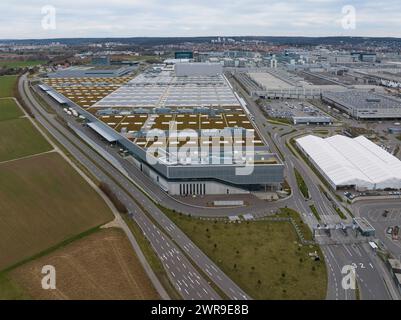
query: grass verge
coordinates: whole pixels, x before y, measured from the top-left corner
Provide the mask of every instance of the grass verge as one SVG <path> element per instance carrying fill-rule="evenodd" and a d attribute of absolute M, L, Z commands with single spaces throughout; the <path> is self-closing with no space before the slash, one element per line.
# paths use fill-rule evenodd
<path fill-rule="evenodd" d="M 287 126 L 291 126 L 293 124 L 290 120 L 279 118 L 268 118 L 267 121 L 268 122 L 272 124 L 282 125 Z"/>
<path fill-rule="evenodd" d="M 318 221 L 321 221 L 321 218 L 315 206 L 313 205 L 311 205 L 309 206 L 312 212 Z"/>
<path fill-rule="evenodd" d="M 296 179 L 298 186 L 299 189 L 304 197 L 304 198 L 308 199 L 309 197 L 309 191 L 307 186 L 304 180 L 299 172 L 295 167 L 294 170 L 294 171 Z"/>
<path fill-rule="evenodd" d="M 300 243 L 297 235 L 291 223 L 279 221 L 259 221 L 236 223 L 230 223 L 226 221 L 213 221 L 196 219 L 180 214 L 170 212 L 165 212 L 195 243 L 205 253 L 234 281 L 254 299 L 324 299 L 326 295 L 327 280 L 326 269 L 324 261 L 313 261 L 308 254 L 316 251 L 323 257 L 317 245 L 305 246 Z M 278 216 L 294 217 L 298 223 L 301 219 L 296 211 L 289 209 L 283 209 Z M 304 224 L 300 224 L 300 229 L 306 233 L 305 238 L 311 237 L 311 233 Z"/>
<path fill-rule="evenodd" d="M 336 207 L 335 209 L 337 213 L 341 219 L 346 220 L 346 216 L 342 211 L 340 208 Z"/>

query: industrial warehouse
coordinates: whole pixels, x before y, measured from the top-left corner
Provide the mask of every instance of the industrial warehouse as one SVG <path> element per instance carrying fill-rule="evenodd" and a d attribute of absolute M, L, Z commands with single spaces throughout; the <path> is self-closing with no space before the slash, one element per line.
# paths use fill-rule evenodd
<path fill-rule="evenodd" d="M 399 100 L 390 96 L 372 92 L 367 92 L 355 90 L 348 90 L 350 91 L 338 92 L 324 92 L 322 96 L 323 101 L 332 105 L 340 110 L 356 119 L 394 119 L 401 118 L 401 100 Z"/>
<path fill-rule="evenodd" d="M 98 78 L 107 77 L 120 77 L 132 72 L 135 68 L 131 66 L 109 65 L 101 66 L 93 65 L 88 66 L 76 66 L 63 69 L 48 74 L 48 78 L 64 78 L 87 77 L 100 77 Z"/>
<path fill-rule="evenodd" d="M 296 139 L 297 145 L 328 182 L 334 190 L 345 188 L 355 189 L 359 191 L 372 190 L 397 189 L 401 189 L 401 161 L 372 142 L 363 136 L 353 138 L 337 135 L 325 139 L 313 135 L 309 135 L 304 137 Z"/>
<path fill-rule="evenodd" d="M 283 164 L 277 155 L 271 152 L 254 126 L 244 101 L 236 94 L 223 74 L 221 64 L 203 63 L 181 63 L 172 67 L 152 68 L 133 79 L 125 77 L 115 78 L 59 78 L 43 79 L 42 89 L 62 104 L 72 107 L 85 117 L 88 126 L 109 142 L 120 146 L 132 163 L 154 180 L 160 187 L 171 194 L 182 195 L 237 194 L 280 189 L 283 181 Z"/>

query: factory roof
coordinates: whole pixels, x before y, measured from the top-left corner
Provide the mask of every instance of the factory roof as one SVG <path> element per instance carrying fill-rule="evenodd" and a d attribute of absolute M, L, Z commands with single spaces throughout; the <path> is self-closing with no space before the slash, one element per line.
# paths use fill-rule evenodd
<path fill-rule="evenodd" d="M 93 122 L 89 123 L 88 122 L 88 126 L 98 133 L 100 135 L 109 142 L 114 142 L 118 140 L 113 136 L 111 135 L 102 128 L 99 123 Z"/>
<path fill-rule="evenodd" d="M 401 188 L 401 161 L 366 138 L 362 136 L 353 139 L 341 135 L 337 135 L 324 139 L 313 135 L 309 135 L 296 140 L 298 144 L 304 151 L 325 174 L 334 185 L 339 186 L 355 185 L 358 188 L 376 189 L 395 188 Z"/>
<path fill-rule="evenodd" d="M 152 72 L 141 74 L 135 78 L 95 104 L 95 107 L 164 107 L 219 106 L 239 106 L 239 102 L 235 96 L 222 75 L 214 76 L 189 76 L 177 77 L 172 72 L 166 71 L 156 72 Z"/>
<path fill-rule="evenodd" d="M 353 219 L 354 223 L 363 231 L 361 232 L 366 232 L 375 231 L 374 227 L 364 218 L 358 217 Z"/>
<path fill-rule="evenodd" d="M 335 92 L 324 92 L 324 97 L 328 98 L 334 101 L 351 109 L 357 109 L 361 108 L 368 109 L 394 108 L 401 108 L 401 100 L 396 99 L 385 95 L 372 92 L 368 92 L 355 90 L 347 90 L 349 91 Z"/>
<path fill-rule="evenodd" d="M 46 91 L 49 96 L 50 96 L 54 99 L 59 103 L 62 104 L 66 104 L 67 102 L 67 101 L 63 96 L 56 92 L 52 91 L 48 91 L 50 90 Z"/>

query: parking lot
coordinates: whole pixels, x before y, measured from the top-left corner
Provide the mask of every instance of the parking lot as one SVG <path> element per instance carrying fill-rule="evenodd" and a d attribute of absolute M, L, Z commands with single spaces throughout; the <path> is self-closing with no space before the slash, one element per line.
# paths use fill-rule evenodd
<path fill-rule="evenodd" d="M 337 194 L 342 197 L 345 197 L 346 199 L 351 201 L 357 198 L 366 197 L 384 197 L 388 196 L 388 197 L 393 199 L 394 198 L 400 197 L 400 201 L 401 199 L 401 191 L 383 191 L 375 190 L 373 191 L 360 192 L 352 191 L 343 191 L 345 192 L 338 191 Z"/>
<path fill-rule="evenodd" d="M 382 205 L 378 204 L 364 207 L 362 206 L 360 211 L 360 215 L 368 220 L 376 230 L 376 237 L 381 240 L 392 255 L 397 258 L 401 258 L 401 241 L 398 233 L 398 238 L 393 229 L 401 226 L 401 209 L 398 203 L 395 202 L 394 204 Z"/>
<path fill-rule="evenodd" d="M 323 112 L 318 108 L 305 101 L 293 100 L 287 101 L 279 101 L 267 102 L 263 104 L 264 109 L 268 116 L 274 118 L 285 119 L 293 121 L 294 118 L 310 118 L 312 123 L 314 119 L 318 119 L 324 117 L 328 117 L 328 115 Z"/>

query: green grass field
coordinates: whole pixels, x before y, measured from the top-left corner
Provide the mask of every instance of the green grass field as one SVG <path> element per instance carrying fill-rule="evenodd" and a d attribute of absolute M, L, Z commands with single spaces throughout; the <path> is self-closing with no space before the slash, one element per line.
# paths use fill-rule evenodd
<path fill-rule="evenodd" d="M 36 154 L 52 150 L 52 147 L 40 133 L 36 129 L 27 118 L 19 118 L 24 114 L 13 99 L 0 99 L 0 162 L 11 160 Z"/>
<path fill-rule="evenodd" d="M 32 155 L 52 150 L 52 147 L 36 129 L 27 118 L 21 118 L 19 119 L 9 120 L 0 122 L 0 162 L 15 159 Z"/>
<path fill-rule="evenodd" d="M 105 223 L 113 219 L 112 213 L 103 200 L 73 168 L 57 153 L 49 153 L 36 157 L 0 164 L 0 270 L 2 270 L 75 236 L 89 229 Z"/>
<path fill-rule="evenodd" d="M 23 289 L 18 286 L 14 281 L 10 280 L 8 276 L 4 274 L 0 274 L 0 300 L 20 300 L 29 299 L 29 296 L 25 293 Z"/>
<path fill-rule="evenodd" d="M 14 95 L 13 91 L 17 80 L 17 76 L 12 75 L 8 76 L 9 75 L 5 76 L 0 76 L 0 98 L 9 97 L 15 96 Z"/>
<path fill-rule="evenodd" d="M 300 190 L 302 194 L 306 199 L 309 198 L 309 191 L 307 186 L 302 176 L 297 169 L 294 168 L 294 171 L 295 175 L 299 190 Z"/>
<path fill-rule="evenodd" d="M 230 277 L 254 299 L 324 299 L 326 295 L 327 283 L 326 267 L 322 255 L 318 246 L 305 246 L 300 244 L 293 226 L 288 222 L 273 222 L 269 221 L 245 222 L 234 224 L 223 222 L 217 222 L 195 219 L 169 212 L 168 214 L 181 229 Z M 321 261 L 313 261 L 308 254 L 317 251 L 322 259 Z M 306 239 L 311 237 L 310 232 L 303 223 L 299 228 L 307 234 Z M 289 213 L 284 210 L 279 216 L 291 216 L 297 213 L 288 209 Z M 300 218 L 296 217 L 295 221 L 300 222 Z"/>
<path fill-rule="evenodd" d="M 313 214 L 320 223 L 321 219 L 321 218 L 315 206 L 316 205 L 311 205 L 309 206 Z"/>
<path fill-rule="evenodd" d="M 17 106 L 16 102 L 12 99 L 0 99 L 0 121 L 15 119 L 24 115 L 20 108 Z"/>
<path fill-rule="evenodd" d="M 20 61 L 12 60 L 14 61 L 6 60 L 0 60 L 0 67 L 17 68 L 21 67 L 21 68 L 25 67 L 29 67 L 39 65 L 44 63 L 46 61 L 34 60 Z"/>

